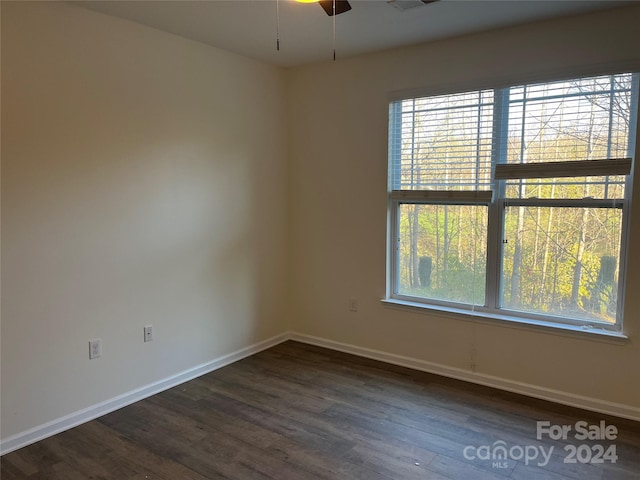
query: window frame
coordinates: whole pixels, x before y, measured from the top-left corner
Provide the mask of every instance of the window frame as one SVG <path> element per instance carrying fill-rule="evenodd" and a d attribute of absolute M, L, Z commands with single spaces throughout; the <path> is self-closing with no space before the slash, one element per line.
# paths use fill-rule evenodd
<path fill-rule="evenodd" d="M 391 99 L 389 103 L 388 162 L 389 169 L 388 194 L 388 215 L 387 300 L 430 309 L 479 315 L 485 317 L 538 323 L 551 326 L 575 328 L 586 330 L 596 329 L 611 333 L 622 333 L 626 290 L 631 201 L 634 173 L 633 163 L 637 153 L 636 130 L 638 126 L 640 73 L 635 68 L 630 72 L 610 72 L 571 76 L 526 83 L 547 83 L 623 73 L 632 73 L 629 135 L 628 140 L 628 158 L 616 160 L 628 164 L 628 172 L 624 179 L 625 191 L 624 198 L 615 200 L 586 198 L 574 199 L 524 199 L 506 198 L 506 177 L 496 178 L 496 165 L 506 165 L 506 144 L 508 137 L 508 115 L 503 114 L 505 108 L 509 108 L 508 92 L 512 88 L 523 84 L 514 83 L 507 85 L 466 89 L 457 89 L 447 92 L 436 92 L 433 96 L 455 94 L 490 89 L 494 92 L 492 128 L 493 132 L 491 190 L 443 192 L 424 190 L 393 190 L 392 159 L 401 142 L 401 135 L 395 135 L 394 122 L 401 121 L 401 109 L 397 108 L 401 101 L 428 97 L 432 95 L 411 93 Z M 618 272 L 616 315 L 615 323 L 599 320 L 590 320 L 529 311 L 513 310 L 502 306 L 504 239 L 506 206 L 539 206 L 581 208 L 614 208 L 622 210 Z M 482 305 L 476 305 L 409 295 L 400 293 L 400 206 L 405 204 L 428 205 L 474 205 L 487 206 L 487 238 L 485 284 L 485 298 Z M 606 161 L 612 164 L 613 158 Z"/>

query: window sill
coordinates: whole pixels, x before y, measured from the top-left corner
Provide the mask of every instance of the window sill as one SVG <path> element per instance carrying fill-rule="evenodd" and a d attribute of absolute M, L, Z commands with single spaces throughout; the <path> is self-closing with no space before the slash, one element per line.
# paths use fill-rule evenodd
<path fill-rule="evenodd" d="M 623 333 L 607 330 L 600 328 L 588 328 L 572 325 L 517 317 L 441 306 L 431 305 L 390 298 L 380 300 L 387 307 L 433 315 L 460 320 L 484 323 L 496 326 L 526 330 L 542 333 L 596 341 L 613 344 L 622 345 L 627 343 L 630 338 Z"/>

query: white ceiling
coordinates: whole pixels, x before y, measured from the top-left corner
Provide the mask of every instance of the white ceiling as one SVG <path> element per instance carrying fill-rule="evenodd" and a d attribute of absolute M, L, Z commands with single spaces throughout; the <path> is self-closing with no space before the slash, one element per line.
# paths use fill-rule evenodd
<path fill-rule="evenodd" d="M 320 5 L 298 3 L 293 0 L 240 0 L 139 0 L 133 1 L 107 0 L 79 2 L 84 7 L 133 21 L 275 65 L 292 66 L 332 60 L 333 51 L 333 19 L 325 14 Z M 474 32 L 550 18 L 615 7 L 636 2 L 605 0 L 442 0 L 402 11 L 383 0 L 350 0 L 353 9 L 336 17 L 336 49 L 338 58 L 430 41 Z M 276 51 L 277 5 L 279 9 L 280 50 Z"/>

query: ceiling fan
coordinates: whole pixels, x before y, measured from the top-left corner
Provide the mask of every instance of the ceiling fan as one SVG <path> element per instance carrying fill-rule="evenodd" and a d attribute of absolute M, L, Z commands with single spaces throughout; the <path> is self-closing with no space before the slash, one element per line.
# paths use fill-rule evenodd
<path fill-rule="evenodd" d="M 335 39 L 335 34 L 336 25 L 335 16 L 346 12 L 352 9 L 348 0 L 295 0 L 300 3 L 319 3 L 327 15 L 333 17 L 333 40 L 334 44 L 333 53 L 334 62 L 336 58 Z M 407 10 L 416 7 L 421 6 L 439 1 L 440 0 L 386 0 L 386 2 L 399 10 Z M 277 33 L 276 48 L 280 51 L 279 22 L 279 1 L 276 0 L 277 18 Z"/>
<path fill-rule="evenodd" d="M 332 16 L 344 13 L 352 9 L 352 8 L 348 0 L 296 0 L 305 3 L 319 3 L 328 16 Z M 437 0 L 387 0 L 387 3 L 390 4 L 400 10 L 405 10 L 422 5 L 436 2 Z"/>
<path fill-rule="evenodd" d="M 351 10 L 351 6 L 347 0 L 321 0 L 318 2 L 322 8 L 323 8 L 327 15 L 331 16 L 340 14 Z M 335 5 L 335 10 L 333 9 Z"/>

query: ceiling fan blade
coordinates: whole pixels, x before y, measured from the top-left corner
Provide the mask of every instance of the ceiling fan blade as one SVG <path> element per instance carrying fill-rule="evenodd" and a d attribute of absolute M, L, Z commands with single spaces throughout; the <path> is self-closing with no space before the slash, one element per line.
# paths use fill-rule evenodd
<path fill-rule="evenodd" d="M 335 0 L 335 14 L 337 15 L 348 11 L 352 8 L 347 0 Z M 334 12 L 334 0 L 320 0 L 319 3 L 324 10 L 329 16 L 333 16 Z"/>

